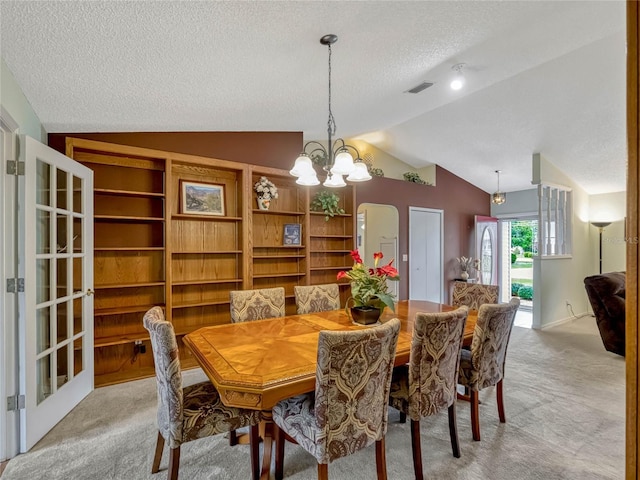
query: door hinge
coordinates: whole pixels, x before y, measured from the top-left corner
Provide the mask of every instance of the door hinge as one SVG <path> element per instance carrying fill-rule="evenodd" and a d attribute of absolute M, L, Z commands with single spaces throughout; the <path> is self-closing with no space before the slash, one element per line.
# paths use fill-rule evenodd
<path fill-rule="evenodd" d="M 11 278 L 7 279 L 7 290 L 6 288 L 7 293 L 17 293 L 24 292 L 24 278 Z"/>
<path fill-rule="evenodd" d="M 25 163 L 21 161 L 9 160 L 7 162 L 7 174 L 12 175 L 21 176 L 25 176 Z"/>
<path fill-rule="evenodd" d="M 15 395 L 7 397 L 7 411 L 13 411 L 20 410 L 25 408 L 25 395 Z"/>

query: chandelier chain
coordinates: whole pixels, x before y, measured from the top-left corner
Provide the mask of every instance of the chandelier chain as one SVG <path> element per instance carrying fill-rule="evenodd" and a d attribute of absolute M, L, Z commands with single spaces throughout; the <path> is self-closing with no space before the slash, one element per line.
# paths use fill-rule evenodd
<path fill-rule="evenodd" d="M 331 57 L 332 53 L 331 44 L 328 44 L 328 53 L 329 51 L 328 60 L 328 124 L 327 124 L 329 135 L 332 136 L 336 133 L 336 124 L 331 108 Z M 331 145 L 329 145 L 329 149 L 331 149 Z"/>

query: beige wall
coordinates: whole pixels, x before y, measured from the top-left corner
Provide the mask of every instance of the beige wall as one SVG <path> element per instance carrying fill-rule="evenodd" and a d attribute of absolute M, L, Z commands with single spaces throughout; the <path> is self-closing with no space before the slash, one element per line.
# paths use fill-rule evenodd
<path fill-rule="evenodd" d="M 592 254 L 591 237 L 593 227 L 589 223 L 589 197 L 584 190 L 561 171 L 539 154 L 534 154 L 532 159 L 533 175 L 533 183 L 541 182 L 565 186 L 572 189 L 573 207 L 572 230 L 572 256 L 565 258 L 534 257 L 534 297 L 533 324 L 534 328 L 543 328 L 570 319 L 572 316 L 566 305 L 566 301 L 570 302 L 576 316 L 588 312 L 588 301 L 582 280 L 592 272 L 592 261 L 589 260 Z"/>
<path fill-rule="evenodd" d="M 626 191 L 606 194 L 593 195 L 589 196 L 589 221 L 604 222 L 612 222 L 609 226 L 604 229 L 603 233 L 602 256 L 602 272 L 621 271 L 626 270 L 626 251 L 624 221 L 626 214 Z M 599 233 L 598 228 L 592 226 L 590 230 L 591 242 L 592 273 L 599 273 Z"/>

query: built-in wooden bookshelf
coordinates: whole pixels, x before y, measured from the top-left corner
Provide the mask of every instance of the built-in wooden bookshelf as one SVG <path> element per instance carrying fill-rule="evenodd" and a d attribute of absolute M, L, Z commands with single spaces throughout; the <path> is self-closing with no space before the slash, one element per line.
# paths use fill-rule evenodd
<path fill-rule="evenodd" d="M 204 326 L 230 322 L 229 291 L 239 289 L 285 287 L 287 315 L 295 313 L 294 286 L 336 282 L 337 271 L 351 267 L 350 251 L 354 248 L 354 190 L 350 186 L 336 190 L 345 212 L 326 221 L 323 213 L 309 211 L 310 199 L 319 188 L 299 187 L 287 171 L 215 159 L 72 138 L 67 138 L 66 154 L 94 170 L 94 284 L 95 290 L 94 333 L 95 384 L 99 386 L 154 375 L 153 358 L 148 334 L 142 323 L 143 314 L 155 304 L 163 307 L 177 334 L 183 367 L 196 366 L 195 361 L 181 344 L 182 336 Z M 191 183 L 222 189 L 222 204 L 204 213 L 189 211 L 184 202 L 185 185 Z M 253 185 L 262 176 L 269 178 L 278 187 L 278 198 L 272 201 L 268 210 L 259 210 Z M 285 225 L 299 225 L 299 235 L 292 240 L 284 235 Z M 342 302 L 348 297 L 348 284 L 341 283 Z"/>

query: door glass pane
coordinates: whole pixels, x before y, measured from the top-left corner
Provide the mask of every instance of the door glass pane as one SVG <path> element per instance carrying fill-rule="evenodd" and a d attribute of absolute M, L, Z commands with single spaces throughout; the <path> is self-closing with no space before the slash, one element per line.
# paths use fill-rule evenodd
<path fill-rule="evenodd" d="M 37 387 L 37 402 L 38 404 L 45 400 L 51 393 L 51 376 L 50 372 L 51 358 L 51 354 L 37 360 L 36 368 L 37 382 L 36 389 Z"/>
<path fill-rule="evenodd" d="M 60 343 L 67 339 L 68 335 L 68 305 L 72 302 L 64 302 L 55 305 L 56 310 L 57 324 L 57 343 Z"/>
<path fill-rule="evenodd" d="M 67 189 L 68 191 L 67 180 L 68 177 L 67 172 L 56 168 L 57 174 L 57 208 L 59 209 L 68 210 L 68 200 Z"/>
<path fill-rule="evenodd" d="M 50 191 L 50 179 L 51 175 L 50 170 L 50 165 L 39 160 L 37 161 L 36 182 L 36 203 L 42 205 L 51 206 Z"/>
<path fill-rule="evenodd" d="M 68 344 L 67 344 L 57 350 L 57 387 L 58 389 L 66 383 L 67 383 L 69 379 L 68 370 Z"/>
<path fill-rule="evenodd" d="M 50 282 L 50 273 L 51 269 L 50 264 L 51 259 L 36 259 L 36 303 L 41 303 L 50 300 L 50 291 L 51 287 Z"/>
<path fill-rule="evenodd" d="M 50 253 L 50 240 L 51 234 L 50 217 L 50 213 L 47 211 L 37 209 L 36 212 L 36 254 L 45 254 Z"/>
<path fill-rule="evenodd" d="M 56 278 L 57 298 L 64 297 L 70 295 L 67 264 L 69 259 L 65 258 L 57 258 Z"/>
<path fill-rule="evenodd" d="M 38 354 L 51 347 L 50 336 L 50 307 L 46 307 L 36 310 L 36 345 Z"/>
<path fill-rule="evenodd" d="M 492 256 L 493 248 L 493 243 L 489 227 L 485 228 L 482 236 L 481 255 L 482 284 L 492 284 L 493 274 L 493 260 Z"/>
<path fill-rule="evenodd" d="M 73 300 L 73 334 L 74 336 L 81 332 L 83 329 L 82 317 L 83 311 L 83 298 L 77 298 Z"/>
<path fill-rule="evenodd" d="M 82 181 L 79 177 L 73 176 L 73 211 L 77 213 L 82 213 L 82 197 L 81 195 Z"/>
<path fill-rule="evenodd" d="M 83 292 L 82 274 L 82 270 L 83 258 L 73 258 L 73 269 L 72 273 L 73 277 L 73 293 L 79 292 Z"/>
<path fill-rule="evenodd" d="M 83 369 L 83 349 L 82 351 L 83 343 L 83 337 L 78 337 L 74 342 L 74 363 L 73 368 L 74 376 L 77 376 Z"/>
<path fill-rule="evenodd" d="M 68 219 L 67 215 L 57 214 L 57 245 L 56 249 L 57 253 L 69 253 L 69 240 L 68 236 L 67 223 Z"/>
<path fill-rule="evenodd" d="M 83 223 L 82 225 L 83 220 L 82 218 L 74 217 L 73 220 L 73 237 L 72 241 L 73 245 L 73 253 L 82 253 L 82 229 Z"/>

